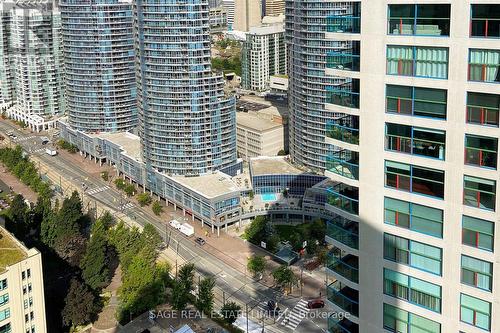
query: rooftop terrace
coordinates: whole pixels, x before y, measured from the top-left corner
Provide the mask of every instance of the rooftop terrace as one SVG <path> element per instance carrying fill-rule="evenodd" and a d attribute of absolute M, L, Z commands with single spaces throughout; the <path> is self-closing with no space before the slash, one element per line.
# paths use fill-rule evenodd
<path fill-rule="evenodd" d="M 217 172 L 212 174 L 208 174 L 196 177 L 172 176 L 171 178 L 181 184 L 188 187 L 197 192 L 202 194 L 208 198 L 212 198 L 229 193 L 240 190 L 236 183 L 228 176 L 221 172 Z"/>
<path fill-rule="evenodd" d="M 27 252 L 25 248 L 7 231 L 4 228 L 0 227 L 0 273 L 3 273 L 8 267 L 21 261 L 28 257 Z"/>
<path fill-rule="evenodd" d="M 266 175 L 277 174 L 290 174 L 290 175 L 307 173 L 295 167 L 290 163 L 283 157 L 257 157 L 250 160 L 252 176 Z"/>

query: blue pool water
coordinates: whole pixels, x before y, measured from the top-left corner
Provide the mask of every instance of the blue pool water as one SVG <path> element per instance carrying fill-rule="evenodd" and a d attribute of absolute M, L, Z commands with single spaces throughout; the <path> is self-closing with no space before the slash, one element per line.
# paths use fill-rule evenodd
<path fill-rule="evenodd" d="M 263 193 L 265 194 L 261 194 L 261 197 L 263 202 L 276 201 L 277 199 L 276 194 L 274 193 Z"/>

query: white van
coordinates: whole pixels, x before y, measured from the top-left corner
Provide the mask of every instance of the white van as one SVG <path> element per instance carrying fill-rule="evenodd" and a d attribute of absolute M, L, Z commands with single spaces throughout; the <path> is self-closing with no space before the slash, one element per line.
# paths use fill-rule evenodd
<path fill-rule="evenodd" d="M 179 231 L 181 232 L 188 237 L 194 235 L 194 227 L 187 223 L 181 224 Z"/>
<path fill-rule="evenodd" d="M 170 226 L 171 226 L 176 229 L 179 230 L 181 226 L 181 223 L 174 219 L 175 220 L 172 220 L 169 222 Z"/>

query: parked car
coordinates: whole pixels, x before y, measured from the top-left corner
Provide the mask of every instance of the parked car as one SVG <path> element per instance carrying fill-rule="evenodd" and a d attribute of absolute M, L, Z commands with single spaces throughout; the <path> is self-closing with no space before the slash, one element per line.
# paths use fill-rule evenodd
<path fill-rule="evenodd" d="M 310 309 L 314 309 L 323 308 L 325 305 L 324 301 L 320 299 L 316 299 L 312 300 L 309 300 L 307 304 L 307 308 Z"/>
<path fill-rule="evenodd" d="M 195 241 L 198 245 L 203 246 L 206 242 L 203 238 L 199 237 L 198 236 L 195 240 Z"/>

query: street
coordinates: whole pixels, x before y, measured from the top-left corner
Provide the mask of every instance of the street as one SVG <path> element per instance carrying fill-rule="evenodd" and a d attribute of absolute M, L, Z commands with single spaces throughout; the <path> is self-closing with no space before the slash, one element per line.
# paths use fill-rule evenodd
<path fill-rule="evenodd" d="M 43 164 L 50 166 L 49 170 L 42 172 L 64 191 L 64 195 L 70 195 L 66 182 L 72 183 L 74 187 L 78 188 L 83 200 L 91 205 L 103 206 L 119 218 L 126 216 L 136 223 L 143 226 L 149 223 L 155 226 L 166 242 L 172 253 L 179 257 L 179 261 L 194 263 L 199 274 L 203 276 L 213 276 L 216 280 L 216 289 L 220 291 L 216 296 L 221 302 L 230 300 L 245 305 L 254 311 L 258 310 L 271 299 L 277 301 L 280 307 L 285 312 L 277 320 L 269 319 L 264 324 L 267 332 L 326 332 L 326 315 L 308 316 L 317 310 L 309 310 L 305 307 L 306 301 L 297 297 L 285 296 L 281 293 L 258 282 L 228 264 L 224 261 L 208 252 L 201 246 L 196 245 L 193 240 L 185 237 L 165 221 L 150 213 L 128 200 L 123 193 L 117 190 L 110 184 L 94 174 L 90 174 L 83 163 L 76 163 L 67 160 L 60 155 L 54 156 L 47 155 L 40 139 L 41 134 L 26 133 L 17 129 L 14 125 L 6 121 L 0 121 L 0 130 L 4 133 L 11 131 L 18 136 L 14 141 L 21 146 Z M 180 214 L 174 211 L 172 207 L 167 207 L 170 216 L 178 218 Z M 176 258 L 168 257 L 169 261 L 175 266 Z"/>

